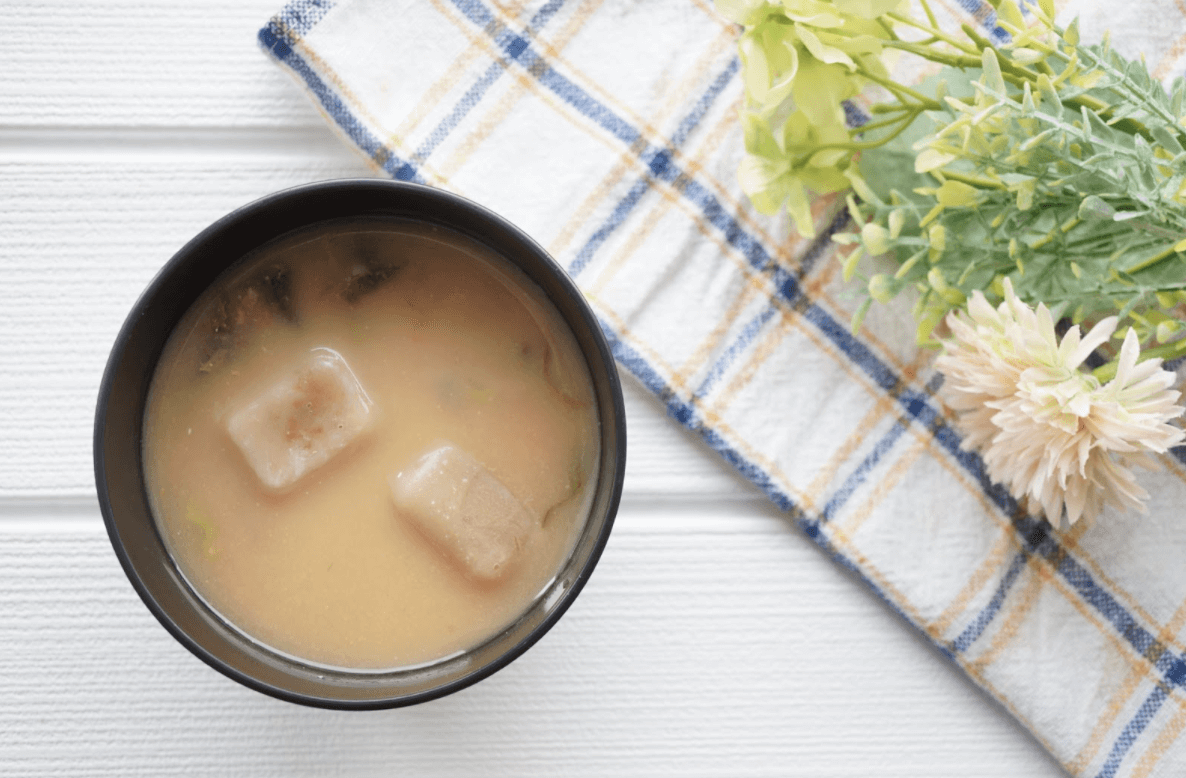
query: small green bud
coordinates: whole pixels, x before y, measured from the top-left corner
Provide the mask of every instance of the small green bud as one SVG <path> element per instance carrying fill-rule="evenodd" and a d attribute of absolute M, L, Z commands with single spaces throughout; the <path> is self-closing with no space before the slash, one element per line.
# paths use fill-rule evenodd
<path fill-rule="evenodd" d="M 875 223 L 868 223 L 863 226 L 861 232 L 861 237 L 865 247 L 871 255 L 880 255 L 889 252 L 889 234 L 885 228 Z"/>
<path fill-rule="evenodd" d="M 869 280 L 868 291 L 871 297 L 875 300 L 882 303 L 886 303 L 890 302 L 898 291 L 894 282 L 890 277 L 884 274 L 876 274 Z"/>
<path fill-rule="evenodd" d="M 1033 49 L 1022 47 L 1013 49 L 1010 53 L 1010 57 L 1012 61 L 1020 65 L 1024 66 L 1032 64 L 1044 59 L 1044 55 L 1038 51 Z"/>
<path fill-rule="evenodd" d="M 1032 207 L 1034 195 L 1036 190 L 1036 179 L 1030 178 L 1019 184 L 1016 188 L 1016 201 L 1018 210 L 1023 211 L 1027 211 Z"/>
<path fill-rule="evenodd" d="M 940 267 L 932 267 L 928 273 L 927 278 L 928 282 L 935 291 L 942 294 L 950 288 Z"/>
<path fill-rule="evenodd" d="M 1160 343 L 1166 343 L 1183 329 L 1182 323 L 1173 319 L 1168 319 L 1159 323 L 1156 328 L 1156 340 Z"/>
<path fill-rule="evenodd" d="M 928 229 L 928 241 L 930 245 L 929 257 L 931 262 L 937 261 L 942 255 L 946 247 L 946 231 L 944 226 L 939 224 L 933 224 Z"/>

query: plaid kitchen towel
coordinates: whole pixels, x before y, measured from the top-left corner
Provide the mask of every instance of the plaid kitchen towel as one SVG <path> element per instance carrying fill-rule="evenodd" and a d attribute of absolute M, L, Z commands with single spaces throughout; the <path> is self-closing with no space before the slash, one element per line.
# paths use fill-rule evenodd
<path fill-rule="evenodd" d="M 690 429 L 763 490 L 839 563 L 850 569 L 1024 723 L 1073 774 L 1088 776 L 1186 775 L 1186 570 L 1180 505 L 1186 504 L 1186 466 L 1174 456 L 1143 482 L 1153 495 L 1148 516 L 1106 514 L 1096 523 L 1056 534 L 987 480 L 980 458 L 964 452 L 938 397 L 931 353 L 916 350 L 908 311 L 875 310 L 855 337 L 848 326 L 857 299 L 844 290 L 829 238 L 848 218 L 834 197 L 815 203 L 818 240 L 791 238 L 788 222 L 755 214 L 735 182 L 744 142 L 737 114 L 743 91 L 735 49 L 737 31 L 704 0 L 298 0 L 279 13 L 258 35 L 264 50 L 294 77 L 341 135 L 390 177 L 448 188 L 500 212 L 532 235 L 566 266 L 595 307 L 620 364 L 664 403 L 670 416 Z M 1186 7 L 1174 0 L 1109 3 L 1080 3 L 1086 35 L 1111 27 L 1116 45 L 1131 56 L 1143 48 L 1159 77 L 1179 73 L 1186 62 Z M 981 0 L 938 0 L 950 16 L 995 28 L 991 8 Z"/>

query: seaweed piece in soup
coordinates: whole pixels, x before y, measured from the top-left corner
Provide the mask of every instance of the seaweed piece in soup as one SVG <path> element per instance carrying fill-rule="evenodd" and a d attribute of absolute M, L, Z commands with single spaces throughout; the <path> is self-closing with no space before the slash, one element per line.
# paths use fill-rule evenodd
<path fill-rule="evenodd" d="M 353 305 L 394 278 L 402 267 L 400 258 L 393 256 L 390 245 L 385 245 L 381 235 L 365 232 L 358 232 L 340 236 L 331 241 L 331 251 L 346 267 L 347 276 L 339 291 L 343 299 L 349 304 Z"/>
<path fill-rule="evenodd" d="M 213 302 L 205 320 L 207 335 L 199 355 L 199 372 L 210 373 L 232 360 L 252 332 L 273 323 L 277 317 L 290 324 L 296 321 L 292 290 L 292 273 L 286 266 L 278 263 L 268 266 L 227 290 Z"/>
<path fill-rule="evenodd" d="M 293 305 L 293 284 L 292 271 L 283 264 L 275 263 L 265 269 L 255 286 L 263 295 L 268 304 L 279 313 L 282 318 L 289 322 L 294 322 L 296 317 Z"/>

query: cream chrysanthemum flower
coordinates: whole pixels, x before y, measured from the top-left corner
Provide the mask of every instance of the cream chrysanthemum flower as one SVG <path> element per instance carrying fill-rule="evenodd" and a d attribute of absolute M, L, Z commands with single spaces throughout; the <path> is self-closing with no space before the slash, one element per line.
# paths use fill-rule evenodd
<path fill-rule="evenodd" d="M 1157 467 L 1152 457 L 1182 442 L 1186 433 L 1168 422 L 1181 414 L 1173 374 L 1161 368 L 1161 359 L 1150 359 L 1138 364 L 1139 342 L 1132 329 L 1125 336 L 1115 377 L 1102 387 L 1095 377 L 1079 368 L 1087 357 L 1113 334 L 1118 322 L 1114 316 L 1101 321 L 1082 337 L 1076 325 L 1059 342 L 1051 314 L 1042 303 L 1034 310 L 1018 299 L 1006 278 L 1004 303 L 994 309 L 979 291 L 973 293 L 966 314 L 952 312 L 946 320 L 952 334 L 935 366 L 944 374 L 948 403 L 959 415 L 959 427 L 965 435 L 964 448 L 980 450 L 990 478 L 1006 486 L 1015 497 L 1027 496 L 1039 504 L 1051 523 L 1058 524 L 1064 511 L 1069 523 L 1096 516 L 1104 504 L 1144 511 L 1145 492 L 1136 482 L 1132 466 Z"/>

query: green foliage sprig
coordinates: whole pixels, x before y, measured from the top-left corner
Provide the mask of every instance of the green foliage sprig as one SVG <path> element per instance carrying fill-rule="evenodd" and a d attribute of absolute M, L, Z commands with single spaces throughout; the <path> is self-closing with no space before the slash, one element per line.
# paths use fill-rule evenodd
<path fill-rule="evenodd" d="M 940 29 L 926 1 L 921 2 L 925 20 L 899 12 L 897 2 L 788 0 L 782 5 L 721 0 L 747 28 L 741 45 L 749 102 L 744 116 L 748 156 L 739 173 L 744 188 L 761 211 L 777 210 L 783 202 L 802 233 L 812 234 L 807 189 L 821 193 L 855 189 L 848 205 L 861 232 L 837 237 L 860 246 L 844 260 L 846 277 L 858 276 L 867 255 L 888 255 L 897 261 L 897 270 L 863 278 L 868 295 L 853 324 L 858 326 L 871 301 L 888 301 L 904 289 L 918 290 L 919 341 L 925 342 L 948 311 L 961 307 L 974 289 L 999 297 L 1008 277 L 1019 298 L 1031 304 L 1041 302 L 1078 322 L 1119 313 L 1121 335 L 1132 325 L 1146 347 L 1143 356 L 1186 355 L 1181 309 L 1186 307 L 1186 136 L 1182 120 L 1186 85 L 1180 78 L 1168 93 L 1140 62 L 1127 61 L 1108 46 L 1082 44 L 1076 24 L 1058 28 L 1050 0 L 1031 6 L 1028 22 L 1012 0 L 995 3 L 998 24 L 1012 36 L 1008 44 L 995 44 L 966 24 L 957 36 Z M 890 80 L 880 56 L 894 49 L 944 65 L 940 77 L 909 87 Z M 843 103 L 870 85 L 881 87 L 890 98 L 871 107 L 874 120 L 860 128 L 843 128 Z"/>

